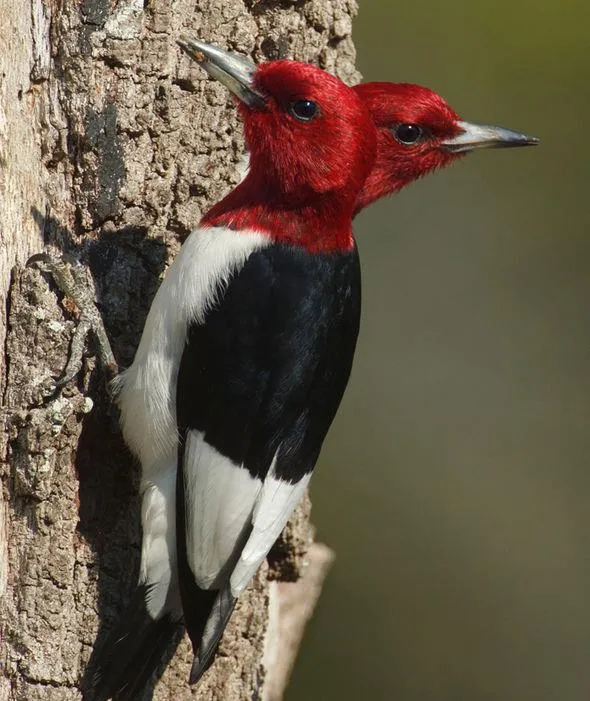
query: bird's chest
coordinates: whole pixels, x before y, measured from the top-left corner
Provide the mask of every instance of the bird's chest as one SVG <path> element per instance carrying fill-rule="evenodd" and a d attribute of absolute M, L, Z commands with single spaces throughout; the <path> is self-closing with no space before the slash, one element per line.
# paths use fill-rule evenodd
<path fill-rule="evenodd" d="M 238 441 L 244 437 L 252 407 L 265 405 L 268 416 L 282 416 L 303 397 L 318 372 L 323 372 L 330 391 L 346 382 L 357 336 L 360 310 L 360 275 L 356 249 L 344 253 L 312 254 L 295 247 L 270 244 L 266 235 L 213 228 L 195 231 L 186 242 L 153 301 L 134 363 L 121 377 L 119 401 L 125 440 L 142 461 L 145 478 L 163 461 L 175 461 L 179 423 L 196 427 L 206 424 Z"/>
<path fill-rule="evenodd" d="M 318 364 L 330 359 L 337 366 L 339 357 L 350 358 L 354 350 L 358 331 L 360 311 L 360 276 L 356 249 L 343 253 L 311 254 L 299 248 L 276 244 L 252 253 L 240 271 L 235 274 L 224 291 L 208 311 L 203 321 L 195 320 L 189 327 L 183 362 L 208 385 L 214 380 L 240 392 L 251 392 L 257 379 L 263 382 L 266 376 L 273 375 L 296 381 L 311 373 Z"/>
<path fill-rule="evenodd" d="M 175 462 L 177 446 L 176 390 L 179 366 L 187 340 L 188 331 L 192 324 L 204 324 L 209 312 L 223 296 L 229 284 L 253 252 L 268 245 L 268 238 L 256 232 L 238 232 L 224 228 L 196 229 L 189 237 L 165 277 L 152 303 L 133 364 L 119 377 L 118 396 L 123 434 L 129 446 L 141 460 L 144 477 L 149 480 L 151 472 L 160 470 L 160 463 Z"/>
<path fill-rule="evenodd" d="M 253 474 L 261 474 L 267 469 L 279 444 L 296 432 L 307 435 L 309 424 L 318 434 L 307 445 L 319 447 L 336 410 L 349 377 L 358 333 L 360 312 L 360 273 L 356 250 L 335 253 L 311 254 L 300 248 L 276 244 L 252 253 L 240 271 L 233 277 L 223 295 L 208 312 L 204 322 L 191 324 L 179 371 L 177 405 L 179 430 L 194 429 L 204 432 L 213 446 L 238 464 L 246 464 Z"/>

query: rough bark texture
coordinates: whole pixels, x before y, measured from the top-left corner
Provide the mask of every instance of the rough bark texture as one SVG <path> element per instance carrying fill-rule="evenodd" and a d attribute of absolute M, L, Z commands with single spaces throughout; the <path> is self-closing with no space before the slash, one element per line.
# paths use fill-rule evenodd
<path fill-rule="evenodd" d="M 350 32 L 355 0 L 143 0 L 3 0 L 0 33 L 0 292 L 6 304 L 0 306 L 0 389 L 2 396 L 0 535 L 1 649 L 0 701 L 62 701 L 82 698 L 85 668 L 94 644 L 122 610 L 136 580 L 140 539 L 136 468 L 121 440 L 115 415 L 90 352 L 80 377 L 59 394 L 51 388 L 65 363 L 76 312 L 37 270 L 22 268 L 27 257 L 48 245 L 84 258 L 88 263 L 117 359 L 123 367 L 130 363 L 160 275 L 204 210 L 236 181 L 242 134 L 225 90 L 179 53 L 174 40 L 182 30 L 251 55 L 257 60 L 287 56 L 317 63 L 351 83 L 357 78 Z M 269 578 L 297 579 L 304 552 L 312 539 L 306 504 L 273 557 L 246 593 L 222 642 L 219 658 L 196 692 L 187 688 L 189 649 L 184 640 L 156 686 L 153 699 L 250 699 L 267 697 L 262 653 L 268 624 Z"/>

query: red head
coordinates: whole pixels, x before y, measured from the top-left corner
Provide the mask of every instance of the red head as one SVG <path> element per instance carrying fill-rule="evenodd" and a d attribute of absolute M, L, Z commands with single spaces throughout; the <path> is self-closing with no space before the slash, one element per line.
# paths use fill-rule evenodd
<path fill-rule="evenodd" d="M 202 220 L 201 225 L 221 225 L 263 231 L 284 242 L 303 245 L 311 250 L 348 249 L 352 244 L 351 221 L 358 195 L 374 163 L 376 147 L 376 131 L 369 114 L 358 94 L 338 79 L 311 65 L 285 60 L 271 62 L 255 67 L 240 58 L 193 40 L 183 39 L 181 45 L 195 58 L 200 52 L 203 67 L 226 84 L 239 99 L 246 139 L 250 152 L 250 169 L 244 181 L 227 197 L 212 208 Z"/>
<path fill-rule="evenodd" d="M 373 168 L 359 196 L 355 212 L 359 211 L 380 197 L 396 192 L 413 181 L 439 168 L 454 162 L 467 152 L 476 148 L 521 146 L 535 144 L 538 140 L 516 132 L 498 127 L 480 126 L 463 121 L 442 97 L 425 87 L 404 83 L 373 82 L 357 85 L 354 89 L 369 109 L 377 130 L 377 157 Z"/>

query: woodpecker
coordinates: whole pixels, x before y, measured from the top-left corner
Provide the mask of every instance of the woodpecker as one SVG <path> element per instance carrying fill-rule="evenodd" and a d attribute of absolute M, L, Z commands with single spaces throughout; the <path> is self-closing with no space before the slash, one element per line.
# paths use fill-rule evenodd
<path fill-rule="evenodd" d="M 229 57 L 198 42 L 185 40 L 190 49 L 202 52 L 238 99 L 251 161 L 246 179 L 207 213 L 185 242 L 154 298 L 133 364 L 118 377 L 117 389 L 123 435 L 142 463 L 142 543 L 140 585 L 121 623 L 116 627 L 97 669 L 95 699 L 131 699 L 151 672 L 165 640 L 182 615 L 193 646 L 194 658 L 189 682 L 195 683 L 207 668 L 236 601 L 261 564 L 306 490 L 324 439 L 340 403 L 351 369 L 360 322 L 360 267 L 351 225 L 356 199 L 375 159 L 376 129 L 359 96 L 338 79 L 311 65 L 290 61 L 276 61 L 245 70 Z M 178 568 L 178 590 L 169 586 Z"/>
<path fill-rule="evenodd" d="M 245 181 L 207 214 L 188 239 L 155 298 L 134 363 L 116 380 L 125 438 L 142 463 L 142 553 L 139 585 L 127 610 L 98 652 L 93 700 L 104 701 L 116 693 L 121 701 L 133 698 L 152 675 L 184 614 L 196 654 L 190 680 L 195 681 L 206 668 L 239 594 L 255 572 L 303 492 L 346 383 L 358 328 L 358 267 L 347 210 L 352 190 L 358 188 L 353 213 L 476 148 L 532 145 L 539 140 L 510 130 L 466 123 L 435 92 L 411 83 L 366 83 L 353 88 L 368 109 L 377 132 L 377 156 L 361 188 L 374 146 L 362 118 L 359 132 L 349 91 L 322 72 L 291 62 L 276 62 L 258 67 L 245 58 L 185 37 L 180 46 L 239 97 L 253 162 Z M 358 164 L 351 170 L 349 148 L 357 154 Z M 338 325 L 340 337 L 334 341 L 330 324 Z"/>

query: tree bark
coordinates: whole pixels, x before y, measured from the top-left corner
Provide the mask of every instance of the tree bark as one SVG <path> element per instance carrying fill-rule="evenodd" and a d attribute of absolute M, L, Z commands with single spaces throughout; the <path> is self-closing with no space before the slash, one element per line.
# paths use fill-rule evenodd
<path fill-rule="evenodd" d="M 67 701 L 83 697 L 86 666 L 92 650 L 124 607 L 137 579 L 140 540 L 137 468 L 125 447 L 90 346 L 80 376 L 59 393 L 52 386 L 65 364 L 78 310 L 36 269 L 22 267 L 29 256 L 47 246 L 83 259 L 88 265 L 117 360 L 124 368 L 131 362 L 149 305 L 165 268 L 203 212 L 238 180 L 238 163 L 242 148 L 241 131 L 226 91 L 180 53 L 174 40 L 182 31 L 253 56 L 256 61 L 286 56 L 315 63 L 353 83 L 357 78 L 350 32 L 355 0 L 120 0 L 3 0 L 0 31 L 0 291 L 6 303 L 0 306 L 0 389 L 2 393 L 0 534 L 1 660 L 0 701 Z M 189 647 L 183 639 L 153 692 L 153 699 L 279 699 L 290 666 L 288 658 L 276 665 L 277 649 L 283 654 L 279 622 L 269 626 L 269 612 L 279 613 L 280 586 L 269 590 L 269 579 L 297 579 L 313 536 L 306 503 L 241 601 L 222 642 L 216 662 L 196 690 L 188 688 Z M 297 596 L 308 602 L 297 616 L 304 621 L 319 586 L 303 586 Z"/>

